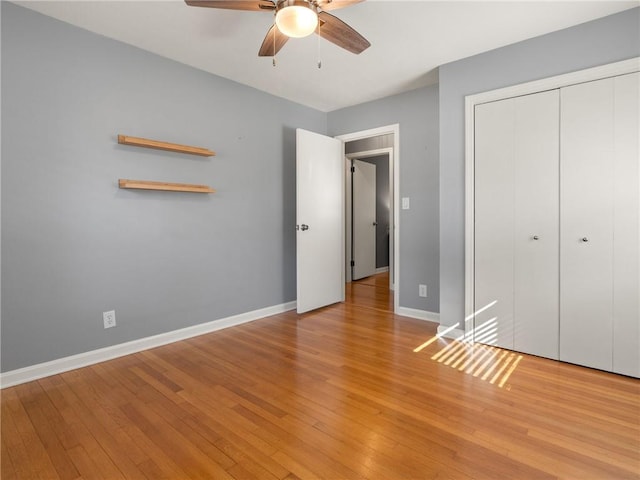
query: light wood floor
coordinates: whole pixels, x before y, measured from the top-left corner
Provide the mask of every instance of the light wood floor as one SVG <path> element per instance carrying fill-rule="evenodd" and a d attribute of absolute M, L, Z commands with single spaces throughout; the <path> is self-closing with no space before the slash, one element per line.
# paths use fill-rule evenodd
<path fill-rule="evenodd" d="M 291 312 L 7 389 L 2 391 L 1 479 L 117 479 L 121 478 L 174 479 L 426 479 L 640 479 L 640 384 L 638 380 L 510 352 L 434 338 L 436 324 L 391 315 L 386 274 L 349 285 L 346 302 L 301 316 Z"/>

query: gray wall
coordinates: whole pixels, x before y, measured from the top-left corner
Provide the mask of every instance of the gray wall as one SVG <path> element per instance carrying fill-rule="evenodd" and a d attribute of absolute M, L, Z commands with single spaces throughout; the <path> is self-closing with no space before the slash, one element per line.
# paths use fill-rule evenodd
<path fill-rule="evenodd" d="M 440 318 L 442 325 L 452 325 L 463 320 L 464 314 L 464 96 L 622 60 L 640 55 L 640 7 L 617 14 L 441 66 L 439 71 L 440 89 L 440 270 L 441 305 Z"/>
<path fill-rule="evenodd" d="M 440 67 L 440 84 L 325 114 L 281 99 L 76 28 L 6 2 L 1 2 L 2 39 L 2 133 L 1 218 L 2 372 L 294 300 L 295 283 L 295 127 L 336 135 L 400 123 L 400 197 L 411 197 L 411 210 L 401 210 L 400 306 L 438 312 L 447 326 L 462 319 L 464 291 L 464 96 L 640 55 L 639 8 Z M 219 155 L 208 159 L 117 145 L 118 133 L 210 147 Z M 219 191 L 212 195 L 118 190 L 118 177 L 209 184 Z M 115 308 L 119 326 L 104 331 L 101 313 Z M 418 283 L 428 284 L 429 298 L 417 297 Z"/>
<path fill-rule="evenodd" d="M 2 2 L 2 372 L 295 300 L 295 127 L 326 133 L 327 115 L 65 24 L 6 2 Z M 216 157 L 204 158 L 117 145 L 117 133 L 207 147 L 219 153 Z M 126 178 L 209 184 L 218 190 L 214 195 L 118 190 L 117 178 Z M 118 327 L 104 331 L 101 312 L 115 308 Z"/>
<path fill-rule="evenodd" d="M 328 114 L 329 135 L 344 134 L 399 123 L 400 161 L 400 197 L 411 197 L 411 210 L 400 210 L 400 263 L 399 267 L 400 306 L 439 313 L 439 249 L 438 162 L 438 86 L 430 86 L 387 98 L 335 111 Z M 429 296 L 425 299 L 418 296 L 418 284 L 427 284 Z"/>
<path fill-rule="evenodd" d="M 358 159 L 364 162 L 370 163 L 376 165 L 376 268 L 389 267 L 389 253 L 390 213 L 389 155 L 381 155 L 377 156 Z"/>

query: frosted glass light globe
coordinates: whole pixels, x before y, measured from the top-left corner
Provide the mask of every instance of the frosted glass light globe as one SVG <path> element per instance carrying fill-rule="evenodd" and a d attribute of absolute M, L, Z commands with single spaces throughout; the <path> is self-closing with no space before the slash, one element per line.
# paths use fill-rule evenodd
<path fill-rule="evenodd" d="M 306 6 L 298 5 L 291 5 L 283 8 L 276 13 L 276 25 L 281 32 L 289 37 L 298 38 L 306 37 L 316 30 L 318 23 L 318 18 L 316 12 L 312 9 Z"/>

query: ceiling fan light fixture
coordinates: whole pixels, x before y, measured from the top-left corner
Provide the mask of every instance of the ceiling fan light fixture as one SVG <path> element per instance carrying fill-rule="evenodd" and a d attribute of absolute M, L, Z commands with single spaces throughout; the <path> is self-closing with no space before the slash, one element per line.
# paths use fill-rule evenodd
<path fill-rule="evenodd" d="M 284 35 L 294 38 L 300 38 L 308 36 L 316 30 L 318 23 L 318 16 L 316 11 L 311 4 L 306 1 L 294 0 L 285 0 L 278 3 L 278 8 L 275 21 L 278 28 Z"/>

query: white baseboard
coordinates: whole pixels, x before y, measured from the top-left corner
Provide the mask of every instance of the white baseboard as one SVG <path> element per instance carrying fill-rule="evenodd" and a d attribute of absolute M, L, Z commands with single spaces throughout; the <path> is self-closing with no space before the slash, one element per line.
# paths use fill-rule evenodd
<path fill-rule="evenodd" d="M 396 314 L 416 319 L 428 321 L 438 323 L 440 322 L 440 317 L 439 313 L 431 312 L 425 310 L 415 309 L 404 307 L 398 307 Z"/>
<path fill-rule="evenodd" d="M 438 336 L 446 338 L 462 340 L 465 336 L 465 331 L 460 329 L 454 328 L 452 329 L 450 326 L 440 325 L 437 331 Z"/>
<path fill-rule="evenodd" d="M 377 274 L 389 272 L 389 266 L 384 267 L 376 268 L 376 269 L 375 273 Z"/>
<path fill-rule="evenodd" d="M 55 360 L 10 371 L 0 374 L 0 389 L 20 384 L 83 367 L 160 346 L 249 322 L 291 310 L 296 309 L 296 302 L 294 301 L 241 314 L 152 336 Z"/>

